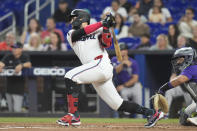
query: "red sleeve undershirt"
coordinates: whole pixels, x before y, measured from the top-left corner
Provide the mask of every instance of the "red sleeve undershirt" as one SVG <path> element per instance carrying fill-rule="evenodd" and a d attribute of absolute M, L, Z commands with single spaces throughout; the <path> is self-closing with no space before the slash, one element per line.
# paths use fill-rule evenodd
<path fill-rule="evenodd" d="M 86 34 L 89 34 L 95 31 L 101 27 L 102 27 L 102 23 L 101 22 L 97 22 L 97 23 L 89 25 L 88 24 L 85 28 L 84 26 L 84 30 Z"/>

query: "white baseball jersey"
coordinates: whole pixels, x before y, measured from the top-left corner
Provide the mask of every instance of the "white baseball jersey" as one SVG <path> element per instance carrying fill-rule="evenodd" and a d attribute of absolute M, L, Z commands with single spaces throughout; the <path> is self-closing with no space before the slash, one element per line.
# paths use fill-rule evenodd
<path fill-rule="evenodd" d="M 95 89 L 99 95 L 112 109 L 117 110 L 121 105 L 123 101 L 123 100 L 118 93 L 115 88 L 112 81 L 113 71 L 113 67 L 109 58 L 106 50 L 100 46 L 99 36 L 102 32 L 103 28 L 99 28 L 99 29 L 95 31 L 90 34 L 83 37 L 79 40 L 75 42 L 72 43 L 71 37 L 72 33 L 75 30 L 70 30 L 67 35 L 67 38 L 69 43 L 78 57 L 82 63 L 84 65 L 82 65 L 71 70 L 66 73 L 65 78 L 68 78 L 75 82 L 79 84 L 88 84 L 92 83 Z M 95 56 L 96 57 L 101 55 L 103 55 L 103 57 L 95 60 Z"/>
<path fill-rule="evenodd" d="M 71 35 L 74 30 L 70 30 L 67 35 L 67 39 L 70 45 L 82 63 L 83 64 L 85 64 L 93 60 L 94 60 L 94 58 L 100 55 L 103 55 L 108 56 L 107 51 L 103 48 L 100 46 L 99 35 L 101 35 L 103 29 L 102 27 L 100 28 L 94 32 L 81 38 L 80 40 L 72 43 L 71 36 Z"/>

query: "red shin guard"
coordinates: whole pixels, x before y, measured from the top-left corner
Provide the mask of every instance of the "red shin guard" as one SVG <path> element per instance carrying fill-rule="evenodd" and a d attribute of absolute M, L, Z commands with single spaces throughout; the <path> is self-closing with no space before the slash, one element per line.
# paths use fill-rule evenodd
<path fill-rule="evenodd" d="M 74 114 L 77 110 L 78 112 L 78 98 L 74 98 L 71 94 L 69 95 L 67 95 L 68 108 L 68 112 Z"/>

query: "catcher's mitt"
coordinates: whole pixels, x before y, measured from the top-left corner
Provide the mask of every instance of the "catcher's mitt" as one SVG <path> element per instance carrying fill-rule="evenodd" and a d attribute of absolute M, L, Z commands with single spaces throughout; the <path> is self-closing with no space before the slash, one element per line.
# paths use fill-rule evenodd
<path fill-rule="evenodd" d="M 166 99 L 163 95 L 159 94 L 155 94 L 154 97 L 154 109 L 157 110 L 161 109 L 164 113 L 168 113 L 168 108 L 169 110 L 168 106 L 168 103 Z"/>

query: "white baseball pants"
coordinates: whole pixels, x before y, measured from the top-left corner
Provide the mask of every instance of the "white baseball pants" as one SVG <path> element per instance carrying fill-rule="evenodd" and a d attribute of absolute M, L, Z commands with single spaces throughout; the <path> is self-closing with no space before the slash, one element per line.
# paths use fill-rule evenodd
<path fill-rule="evenodd" d="M 96 60 L 94 60 L 88 63 L 75 68 L 71 70 L 66 73 L 65 78 L 68 78 L 79 84 L 87 84 L 92 83 L 99 96 L 113 109 L 116 110 L 120 107 L 123 101 L 123 100 L 118 93 L 115 88 L 112 81 L 113 71 L 113 67 L 110 63 L 110 61 L 108 57 L 107 56 L 103 56 L 103 58 Z"/>
<path fill-rule="evenodd" d="M 190 116 L 193 114 L 191 113 L 197 112 L 197 105 L 193 100 L 192 102 L 187 108 L 186 106 L 185 113 Z"/>

